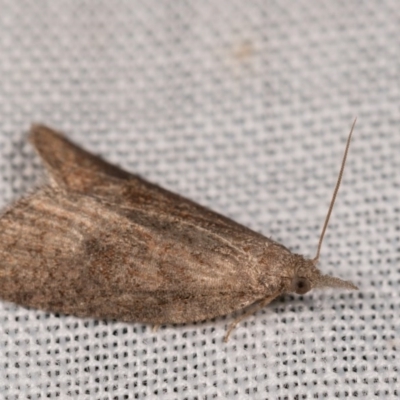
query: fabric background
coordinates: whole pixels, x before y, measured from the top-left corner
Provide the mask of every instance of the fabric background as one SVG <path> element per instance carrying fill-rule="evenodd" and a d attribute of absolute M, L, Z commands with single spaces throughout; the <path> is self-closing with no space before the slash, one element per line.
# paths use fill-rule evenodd
<path fill-rule="evenodd" d="M 322 251 L 320 269 L 360 285 L 358 293 L 335 290 L 315 291 L 303 296 L 283 296 L 239 325 L 226 345 L 221 341 L 232 316 L 196 324 L 163 327 L 156 333 L 148 325 L 98 321 L 59 316 L 0 302 L 0 398 L 9 400 L 57 398 L 108 399 L 148 398 L 179 399 L 266 399 L 399 398 L 400 351 L 400 202 L 400 9 L 398 1 L 205 1 L 193 2 L 183 1 L 57 0 L 0 0 L 0 204 L 4 207 L 40 181 L 43 170 L 25 136 L 32 121 L 45 123 L 66 133 L 75 142 L 117 164 L 226 215 L 282 243 L 295 252 L 313 257 L 337 176 L 347 134 L 355 116 L 359 117 L 344 179 Z"/>

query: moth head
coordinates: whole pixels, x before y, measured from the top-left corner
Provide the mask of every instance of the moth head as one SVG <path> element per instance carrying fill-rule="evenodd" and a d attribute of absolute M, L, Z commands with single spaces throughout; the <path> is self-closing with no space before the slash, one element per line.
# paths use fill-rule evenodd
<path fill-rule="evenodd" d="M 318 262 L 324 237 L 336 198 L 341 182 L 344 169 L 350 144 L 352 135 L 356 121 L 355 119 L 351 128 L 347 141 L 345 150 L 342 161 L 340 170 L 329 208 L 322 230 L 319 240 L 316 256 L 310 260 L 303 259 L 296 262 L 296 266 L 299 266 L 295 270 L 295 274 L 292 279 L 290 291 L 300 294 L 306 293 L 313 288 L 320 288 L 325 287 L 351 289 L 356 290 L 359 288 L 350 282 L 342 280 L 338 278 L 326 275 L 322 275 L 316 266 Z"/>
<path fill-rule="evenodd" d="M 301 259 L 297 259 L 296 266 L 293 276 L 291 279 L 289 291 L 301 295 L 306 293 L 315 288 L 339 288 L 357 290 L 357 286 L 348 281 L 343 280 L 339 278 L 327 275 L 323 275 L 317 267 L 315 260 L 309 260 L 297 255 L 297 257 L 301 257 Z"/>
<path fill-rule="evenodd" d="M 321 272 L 316 267 L 312 261 L 306 259 L 300 255 L 294 255 L 293 266 L 291 269 L 293 272 L 289 285 L 289 291 L 301 295 L 306 293 L 317 286 L 322 276 Z"/>

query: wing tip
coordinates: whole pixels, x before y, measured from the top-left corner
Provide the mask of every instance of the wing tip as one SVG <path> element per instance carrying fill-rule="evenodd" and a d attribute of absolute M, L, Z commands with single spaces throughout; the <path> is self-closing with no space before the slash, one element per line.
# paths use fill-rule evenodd
<path fill-rule="evenodd" d="M 40 123 L 32 123 L 30 128 L 29 131 L 29 138 L 31 141 L 35 141 L 41 139 L 42 137 L 46 137 L 48 138 L 49 136 L 54 137 L 64 137 L 62 134 L 54 130 L 48 126 Z"/>
<path fill-rule="evenodd" d="M 47 149 L 54 146 L 57 143 L 61 144 L 68 142 L 67 138 L 61 133 L 55 130 L 44 124 L 38 123 L 32 123 L 27 136 L 28 140 L 37 151 L 41 154 Z"/>
<path fill-rule="evenodd" d="M 33 123 L 30 128 L 28 139 L 44 162 L 50 171 L 53 175 L 55 170 L 59 170 L 61 164 L 75 165 L 73 167 L 80 167 L 92 172 L 93 175 L 96 172 L 106 174 L 115 178 L 124 179 L 129 179 L 132 175 L 128 172 L 104 160 L 100 157 L 93 154 L 82 148 L 71 141 L 63 134 L 41 123 Z"/>

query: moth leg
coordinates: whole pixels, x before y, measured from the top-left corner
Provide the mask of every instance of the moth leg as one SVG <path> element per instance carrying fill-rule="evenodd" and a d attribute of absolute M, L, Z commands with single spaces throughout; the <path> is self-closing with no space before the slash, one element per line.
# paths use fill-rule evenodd
<path fill-rule="evenodd" d="M 152 331 L 153 332 L 157 332 L 158 330 L 161 326 L 161 324 L 155 324 L 154 326 L 153 324 Z"/>
<path fill-rule="evenodd" d="M 252 315 L 262 308 L 268 304 L 274 299 L 276 298 L 278 294 L 274 294 L 263 299 L 256 303 L 247 310 L 243 315 L 239 316 L 232 322 L 227 331 L 224 337 L 224 343 L 228 342 L 230 334 L 241 321 Z"/>

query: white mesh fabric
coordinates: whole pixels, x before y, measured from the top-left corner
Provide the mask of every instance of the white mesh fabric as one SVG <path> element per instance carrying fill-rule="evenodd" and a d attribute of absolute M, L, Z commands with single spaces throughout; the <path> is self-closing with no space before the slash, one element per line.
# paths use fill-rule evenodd
<path fill-rule="evenodd" d="M 226 345 L 222 341 L 230 317 L 184 326 L 167 326 L 154 333 L 149 325 L 87 320 L 49 314 L 0 301 L 0 398 L 8 400 L 58 398 L 108 399 L 149 398 L 178 399 L 249 398 L 255 399 L 394 398 L 399 397 L 400 299 L 399 293 L 400 181 L 400 9 L 398 1 L 214 1 L 188 2 L 184 1 L 48 0 L 0 0 L 0 203 L 4 207 L 39 181 L 39 162 L 24 137 L 31 122 L 42 122 L 65 132 L 77 143 L 119 165 L 226 215 L 281 242 L 294 251 L 313 257 L 339 168 L 345 140 L 354 117 L 359 117 L 343 183 L 322 250 L 320 266 L 323 271 L 354 282 L 360 287 L 360 292 L 315 291 L 302 297 L 285 295 L 239 325 Z"/>

